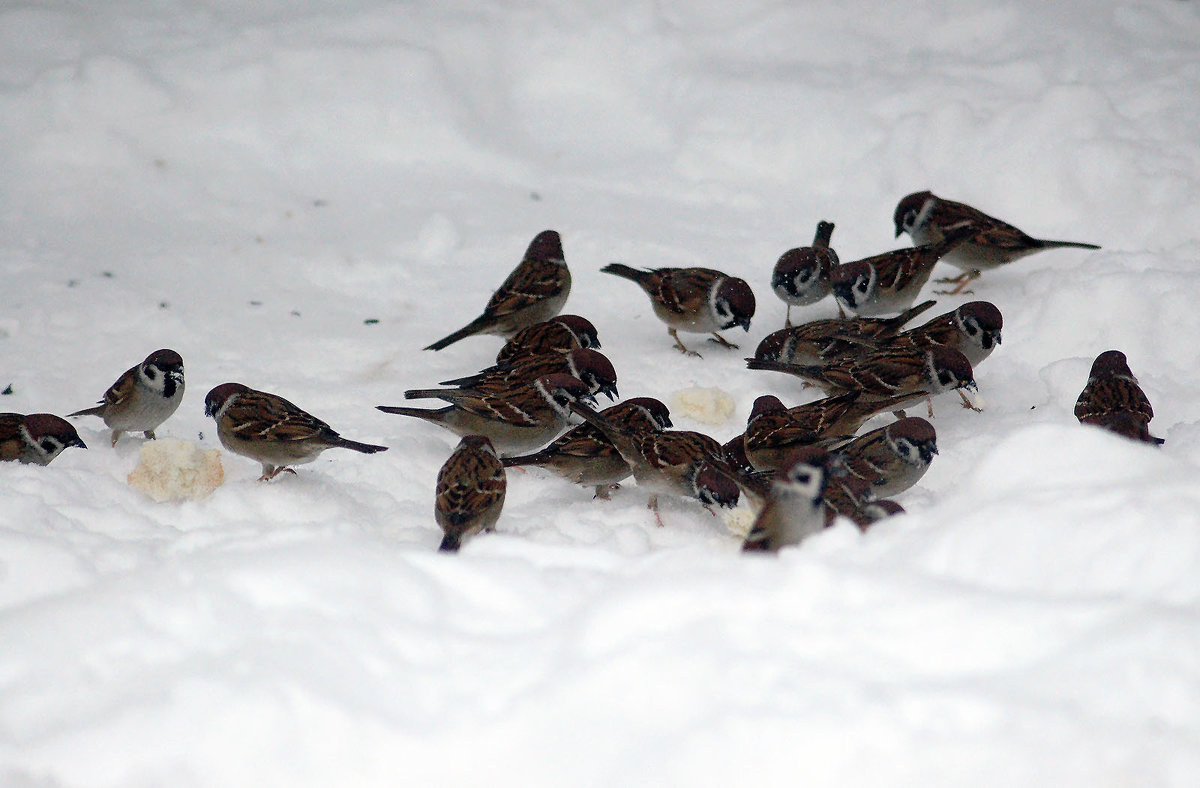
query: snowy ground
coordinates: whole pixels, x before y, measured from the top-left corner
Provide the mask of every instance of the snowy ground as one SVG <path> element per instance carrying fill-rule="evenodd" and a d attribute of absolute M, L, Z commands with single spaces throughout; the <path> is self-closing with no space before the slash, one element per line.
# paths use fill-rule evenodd
<path fill-rule="evenodd" d="M 160 346 L 178 349 L 187 364 L 188 396 L 159 434 L 216 444 L 201 402 L 209 387 L 231 379 L 287 396 L 351 437 L 392 447 L 373 458 L 339 451 L 267 485 L 253 462 L 225 454 L 226 484 L 200 503 L 156 504 L 126 484 L 141 439 L 108 448 L 98 419 L 78 422 L 90 450 L 67 452 L 49 467 L 0 466 L 0 784 L 7 786 L 629 785 L 1200 786 L 1200 310 L 1200 145 L 1200 10 L 1177 0 L 738 2 L 172 2 L 68 3 L 62 0 L 0 9 L 0 390 L 0 410 L 68 412 L 91 404 L 120 372 Z M 910 512 L 863 535 L 844 524 L 772 559 L 742 557 L 728 524 L 685 502 L 667 506 L 660 530 L 632 484 L 607 503 L 542 472 L 512 473 L 499 532 L 442 557 L 431 510 L 434 476 L 456 439 L 430 426 L 374 411 L 409 388 L 477 370 L 496 353 L 495 338 L 472 338 L 436 355 L 418 349 L 474 316 L 538 230 L 559 229 L 576 285 L 567 307 L 594 320 L 627 397 L 719 385 L 738 405 L 726 424 L 677 423 L 725 439 L 738 432 L 756 395 L 810 399 L 783 376 L 745 371 L 741 353 L 709 349 L 702 360 L 681 357 L 632 285 L 598 273 L 604 263 L 716 266 L 750 280 L 760 306 L 744 349 L 783 324 L 784 307 L 766 287 L 774 260 L 828 218 L 843 261 L 894 248 L 890 213 L 901 195 L 924 188 L 972 203 L 1039 236 L 1099 242 L 1102 252 L 1050 252 L 984 277 L 974 290 L 1005 313 L 1004 344 L 977 372 L 987 411 L 975 415 L 941 399 L 935 420 L 942 452 L 921 484 L 900 498 Z M 1160 451 L 1079 427 L 1070 412 L 1095 354 L 1122 348 L 1156 408 Z"/>

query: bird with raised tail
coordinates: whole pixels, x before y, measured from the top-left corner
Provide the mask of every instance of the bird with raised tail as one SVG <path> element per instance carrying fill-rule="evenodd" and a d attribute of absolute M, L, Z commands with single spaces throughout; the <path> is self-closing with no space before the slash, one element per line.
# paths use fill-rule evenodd
<path fill-rule="evenodd" d="M 812 246 L 794 248 L 785 252 L 776 263 L 772 273 L 771 286 L 773 291 L 787 306 L 785 327 L 791 327 L 790 312 L 792 307 L 809 305 L 818 302 L 830 293 L 830 272 L 839 262 L 838 254 L 829 246 L 834 227 L 834 223 L 822 220 L 818 222 Z"/>

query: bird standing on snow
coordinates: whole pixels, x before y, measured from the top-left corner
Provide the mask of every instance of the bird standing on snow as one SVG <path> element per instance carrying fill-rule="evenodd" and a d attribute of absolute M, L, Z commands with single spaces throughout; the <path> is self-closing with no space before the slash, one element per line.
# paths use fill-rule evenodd
<path fill-rule="evenodd" d="M 778 472 L 772 481 L 767 499 L 745 539 L 742 548 L 744 552 L 776 552 L 784 547 L 797 544 L 825 527 L 823 495 L 833 470 L 831 455 L 822 449 L 814 447 L 804 447 L 797 450 Z"/>
<path fill-rule="evenodd" d="M 792 306 L 803 306 L 818 302 L 830 293 L 830 271 L 840 262 L 837 253 L 829 246 L 834 224 L 827 221 L 819 221 L 811 247 L 800 247 L 789 250 L 780 257 L 773 270 L 771 282 L 772 290 L 787 306 L 785 327 L 791 327 L 790 312 Z"/>
<path fill-rule="evenodd" d="M 457 552 L 465 538 L 478 533 L 492 530 L 501 513 L 506 493 L 506 473 L 489 439 L 479 435 L 465 435 L 438 473 L 435 495 L 435 519 L 445 534 L 438 550 L 445 552 Z"/>
<path fill-rule="evenodd" d="M 1129 367 L 1124 352 L 1109 350 L 1100 354 L 1093 362 L 1088 380 L 1075 405 L 1074 413 L 1081 424 L 1095 425 L 1128 438 L 1156 445 L 1164 444 L 1164 439 L 1150 435 L 1148 425 L 1154 414 L 1152 406 Z"/>
<path fill-rule="evenodd" d="M 171 349 L 161 349 L 152 353 L 140 364 L 124 372 L 106 392 L 97 406 L 72 413 L 67 417 L 90 415 L 99 416 L 112 431 L 111 442 L 115 446 L 122 432 L 142 431 L 147 439 L 155 439 L 154 430 L 176 411 L 184 395 L 184 371 L 182 357 Z"/>
<path fill-rule="evenodd" d="M 546 230 L 536 236 L 530 244 L 522 260 L 489 299 L 482 314 L 466 326 L 428 346 L 426 350 L 440 350 L 464 338 L 477 334 L 495 334 L 508 337 L 526 327 L 549 319 L 558 314 L 567 300 L 571 286 L 571 277 L 565 261 L 559 234 L 552 230 Z"/>
<path fill-rule="evenodd" d="M 908 195 L 899 201 L 893 216 L 896 237 L 906 231 L 917 245 L 939 242 L 954 229 L 968 226 L 973 232 L 967 240 L 945 255 L 942 260 L 963 270 L 960 276 L 939 281 L 957 285 L 951 294 L 956 294 L 984 271 L 993 269 L 1039 251 L 1058 248 L 1100 249 L 1097 245 L 1082 242 L 1046 240 L 1032 237 L 1012 225 L 988 215 L 968 205 L 936 197 L 929 190 Z"/>
<path fill-rule="evenodd" d="M 755 298 L 748 284 L 743 280 L 712 269 L 694 267 L 682 268 L 637 269 L 621 263 L 611 263 L 600 270 L 633 281 L 649 296 L 654 314 L 668 326 L 668 332 L 675 342 L 675 347 L 686 355 L 700 356 L 684 346 L 678 336 L 678 331 L 713 334 L 711 341 L 728 348 L 738 348 L 716 332 L 738 326 L 748 331 L 755 309 Z"/>
<path fill-rule="evenodd" d="M 327 424 L 279 396 L 251 389 L 239 383 L 224 383 L 210 390 L 205 399 L 205 415 L 213 418 L 216 423 L 219 440 L 226 449 L 262 463 L 262 473 L 258 481 L 268 481 L 283 472 L 296 473 L 289 466 L 311 462 L 328 448 L 344 448 L 366 454 L 386 451 L 387 447 L 362 443 L 343 438 Z"/>

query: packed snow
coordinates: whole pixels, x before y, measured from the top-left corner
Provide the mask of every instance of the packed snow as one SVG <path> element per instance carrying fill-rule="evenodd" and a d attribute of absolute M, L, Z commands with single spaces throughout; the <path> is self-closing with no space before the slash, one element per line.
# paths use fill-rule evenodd
<path fill-rule="evenodd" d="M 160 346 L 181 352 L 188 393 L 157 435 L 219 448 L 202 396 L 231 379 L 282 395 L 351 438 L 391 447 L 371 457 L 338 450 L 266 484 L 257 463 L 223 451 L 224 483 L 205 498 L 160 503 L 127 483 L 145 440 L 127 436 L 112 449 L 99 418 L 75 420 L 89 450 L 70 449 L 48 466 L 0 465 L 0 786 L 390 786 L 401 785 L 1200 786 L 1200 236 L 1200 8 L 1175 0 L 737 2 L 154 2 L 49 2 L 0 8 L 0 411 L 67 413 L 91 405 L 120 373 Z M 745 370 L 744 356 L 785 318 L 768 282 L 775 260 L 827 218 L 843 262 L 898 247 L 890 216 L 900 196 L 924 189 L 974 205 L 1037 236 L 1100 243 L 1101 251 L 1049 251 L 982 276 L 971 295 L 939 298 L 938 313 L 971 299 L 992 300 L 1005 315 L 1003 345 L 976 370 L 984 412 L 965 411 L 952 394 L 934 401 L 940 453 L 921 483 L 898 498 L 908 511 L 861 533 L 846 521 L 770 558 L 739 553 L 746 514 L 715 518 L 692 501 L 664 501 L 661 529 L 633 482 L 605 500 L 542 471 L 512 472 L 498 529 L 445 556 L 433 517 L 433 480 L 458 437 L 372 407 L 491 363 L 500 340 L 475 336 L 436 354 L 419 349 L 476 316 L 537 231 L 559 230 L 575 285 L 566 309 L 592 319 L 626 396 L 654 396 L 674 406 L 676 425 L 726 440 L 742 430 L 754 397 L 769 392 L 794 405 L 817 396 L 783 375 Z M 704 265 L 747 279 L 759 309 L 739 352 L 707 345 L 702 359 L 682 357 L 635 287 L 598 271 L 614 259 L 638 266 Z M 1120 348 L 1155 407 L 1161 450 L 1078 425 L 1071 412 L 1094 356 Z M 833 317 L 830 299 L 792 314 L 795 318 Z M 734 406 L 688 410 L 697 390 Z"/>

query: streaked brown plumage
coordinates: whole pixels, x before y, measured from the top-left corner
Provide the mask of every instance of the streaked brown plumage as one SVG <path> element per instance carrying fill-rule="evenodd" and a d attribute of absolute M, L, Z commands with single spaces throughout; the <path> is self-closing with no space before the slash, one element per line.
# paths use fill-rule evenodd
<path fill-rule="evenodd" d="M 1081 424 L 1094 425 L 1131 439 L 1155 445 L 1164 444 L 1164 439 L 1150 435 L 1148 425 L 1154 415 L 1152 406 L 1129 367 L 1124 352 L 1110 349 L 1098 355 L 1091 367 L 1089 378 L 1074 407 L 1074 414 Z"/>
<path fill-rule="evenodd" d="M 445 533 L 438 550 L 445 552 L 456 552 L 466 538 L 484 531 L 491 531 L 501 514 L 506 494 L 506 473 L 491 443 L 485 436 L 469 435 L 463 438 L 439 471 L 435 491 L 435 520 Z"/>

